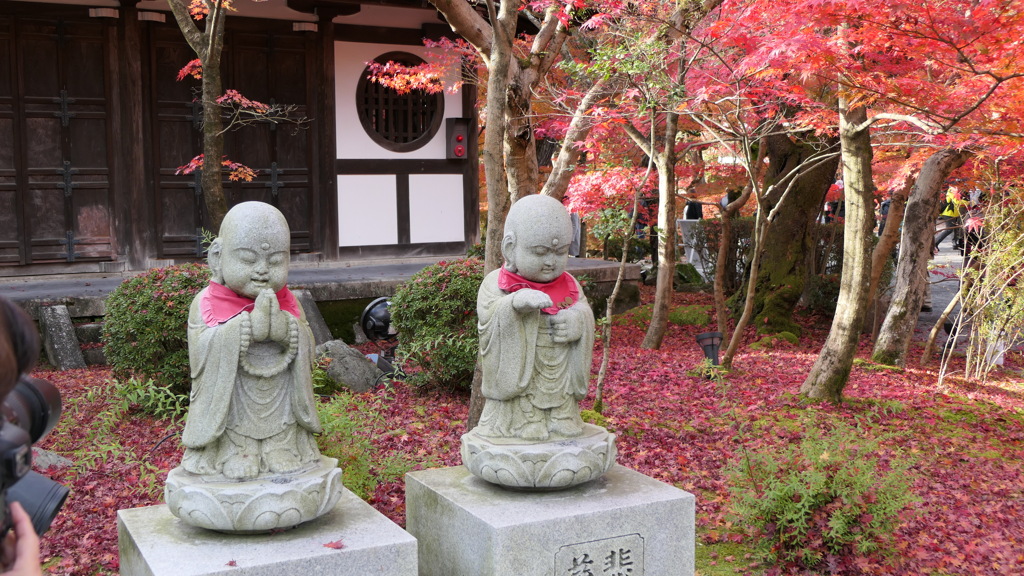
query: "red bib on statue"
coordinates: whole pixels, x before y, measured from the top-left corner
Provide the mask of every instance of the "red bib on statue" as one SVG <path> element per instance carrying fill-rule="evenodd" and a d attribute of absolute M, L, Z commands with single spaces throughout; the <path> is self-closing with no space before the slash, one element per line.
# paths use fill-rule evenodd
<path fill-rule="evenodd" d="M 211 281 L 201 294 L 200 309 L 204 323 L 211 327 L 224 323 L 244 311 L 251 312 L 255 305 L 255 300 L 237 294 L 229 288 L 218 283 Z M 280 308 L 298 318 L 301 317 L 300 307 L 297 300 L 287 286 L 276 293 Z"/>
<path fill-rule="evenodd" d="M 579 300 L 579 291 L 575 279 L 567 272 L 563 272 L 561 276 L 548 283 L 534 282 L 508 270 L 503 266 L 500 270 L 498 278 L 498 287 L 502 290 L 510 293 L 527 288 L 540 291 L 548 295 L 553 302 L 553 306 L 540 310 L 546 314 L 553 315 L 562 309 L 569 308 Z"/>

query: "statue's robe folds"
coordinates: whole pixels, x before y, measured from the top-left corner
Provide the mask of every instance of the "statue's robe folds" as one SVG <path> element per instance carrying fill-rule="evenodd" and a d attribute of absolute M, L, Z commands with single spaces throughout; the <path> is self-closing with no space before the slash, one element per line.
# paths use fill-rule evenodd
<path fill-rule="evenodd" d="M 552 342 L 550 320 L 553 316 L 539 311 L 517 312 L 512 305 L 514 294 L 498 288 L 498 269 L 485 277 L 479 291 L 477 303 L 480 355 L 483 373 L 482 388 L 485 404 L 477 431 L 482 436 L 493 438 L 514 438 L 537 439 L 534 434 L 524 433 L 531 425 L 548 425 L 552 419 L 567 419 L 580 424 L 577 402 L 587 395 L 594 343 L 594 315 L 579 285 L 575 280 L 579 298 L 573 305 L 558 311 L 557 315 L 570 315 L 583 326 L 580 340 L 563 343 Z"/>
<path fill-rule="evenodd" d="M 250 327 L 249 312 L 245 311 L 213 327 L 204 321 L 200 306 L 205 290 L 192 301 L 189 317 L 188 337 L 192 384 L 189 413 L 182 438 L 185 449 L 182 464 L 186 471 L 203 475 L 221 474 L 226 459 L 255 449 L 260 462 L 260 474 L 267 471 L 266 453 L 278 449 L 293 452 L 302 465 L 317 461 L 320 455 L 312 435 L 321 431 L 312 384 L 314 339 L 304 314 L 299 307 L 297 350 L 289 365 L 276 375 L 264 377 L 248 373 L 244 367 L 241 356 L 248 340 Z M 248 365 L 258 368 L 272 367 L 284 361 L 288 355 L 285 347 L 275 342 L 249 342 L 245 354 Z"/>

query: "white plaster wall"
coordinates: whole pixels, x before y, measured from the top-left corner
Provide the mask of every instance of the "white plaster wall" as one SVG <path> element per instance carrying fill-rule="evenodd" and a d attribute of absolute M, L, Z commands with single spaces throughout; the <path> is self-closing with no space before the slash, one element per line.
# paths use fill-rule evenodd
<path fill-rule="evenodd" d="M 440 175 L 409 175 L 410 221 L 410 242 L 415 243 L 446 242 L 459 242 L 465 240 L 464 227 L 463 179 L 461 175 L 438 174 Z"/>
<path fill-rule="evenodd" d="M 335 53 L 337 124 L 337 158 L 342 159 L 445 159 L 445 129 L 443 121 L 437 135 L 423 147 L 411 152 L 399 153 L 389 151 L 380 146 L 367 136 L 360 123 L 356 110 L 356 88 L 360 77 L 368 62 L 383 54 L 394 51 L 401 51 L 415 54 L 426 60 L 428 56 L 424 47 L 396 45 L 335 42 Z M 462 117 L 461 94 L 450 94 L 446 92 L 444 98 L 444 118 Z"/>
<path fill-rule="evenodd" d="M 339 247 L 351 246 L 390 245 L 398 243 L 396 179 L 394 175 L 338 175 L 338 209 Z"/>

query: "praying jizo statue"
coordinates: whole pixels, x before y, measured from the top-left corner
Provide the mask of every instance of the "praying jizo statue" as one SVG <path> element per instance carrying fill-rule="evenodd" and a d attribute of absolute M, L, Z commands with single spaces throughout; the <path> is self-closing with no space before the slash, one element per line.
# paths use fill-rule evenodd
<path fill-rule="evenodd" d="M 482 391 L 485 402 L 479 425 L 462 437 L 462 462 L 478 477 L 500 485 L 523 489 L 562 489 L 601 477 L 615 462 L 614 436 L 602 428 L 582 422 L 578 404 L 588 393 L 594 338 L 594 316 L 578 281 L 566 271 L 572 228 L 569 215 L 560 202 L 548 196 L 536 195 L 523 198 L 512 206 L 507 217 L 502 247 L 505 265 L 484 278 L 477 299 L 482 370 Z"/>
<path fill-rule="evenodd" d="M 209 248 L 211 283 L 197 295 L 190 307 L 188 333 L 189 355 L 193 383 L 188 418 L 182 437 L 185 450 L 181 465 L 169 474 L 165 494 L 171 512 L 189 524 L 230 532 L 257 532 L 290 527 L 327 513 L 340 498 L 341 472 L 334 459 L 322 457 L 312 435 L 321 431 L 311 377 L 314 358 L 314 339 L 299 302 L 286 286 L 290 253 L 290 232 L 284 216 L 269 204 L 248 201 L 232 208 L 224 218 L 219 236 Z"/>

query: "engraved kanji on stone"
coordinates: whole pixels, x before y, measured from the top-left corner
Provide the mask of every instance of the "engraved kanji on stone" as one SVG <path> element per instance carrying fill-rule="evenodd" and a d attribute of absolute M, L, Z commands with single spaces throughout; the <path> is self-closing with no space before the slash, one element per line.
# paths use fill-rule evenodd
<path fill-rule="evenodd" d="M 568 570 L 569 576 L 595 576 L 591 568 L 593 564 L 593 560 L 590 559 L 589 554 L 585 553 L 580 557 L 572 557 L 572 565 Z"/>
<path fill-rule="evenodd" d="M 556 552 L 552 566 L 553 572 L 549 572 L 549 576 L 645 576 L 645 545 L 644 538 L 637 532 L 618 536 L 564 545 Z"/>
<path fill-rule="evenodd" d="M 607 576 L 629 576 L 633 574 L 633 562 L 631 558 L 632 550 L 624 548 L 612 549 L 605 557 L 603 565 L 603 573 Z"/>

